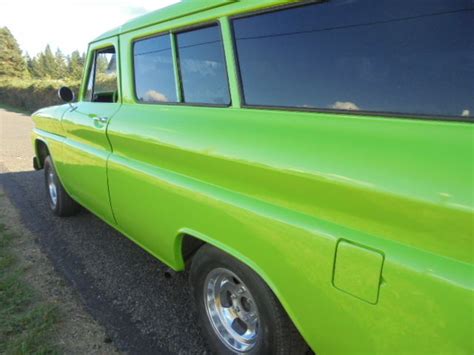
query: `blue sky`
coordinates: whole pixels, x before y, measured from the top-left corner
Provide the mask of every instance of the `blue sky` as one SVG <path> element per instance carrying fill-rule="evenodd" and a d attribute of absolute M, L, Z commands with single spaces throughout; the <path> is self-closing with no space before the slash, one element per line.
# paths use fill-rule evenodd
<path fill-rule="evenodd" d="M 28 52 L 32 56 L 43 50 L 48 43 L 54 51 L 58 47 L 67 54 L 77 49 L 82 52 L 86 51 L 88 42 L 107 30 L 119 26 L 130 19 L 177 2 L 177 0 L 50 0 L 0 0 L 0 27 L 7 26 L 16 38 L 23 50 Z"/>

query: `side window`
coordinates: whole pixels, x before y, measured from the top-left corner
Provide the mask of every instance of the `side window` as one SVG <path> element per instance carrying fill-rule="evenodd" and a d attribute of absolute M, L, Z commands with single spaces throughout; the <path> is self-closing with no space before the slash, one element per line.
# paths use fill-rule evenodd
<path fill-rule="evenodd" d="M 219 26 L 215 25 L 208 27 L 179 33 L 176 35 L 179 61 L 180 75 L 182 85 L 183 101 L 187 103 L 228 105 L 230 100 L 224 52 Z"/>
<path fill-rule="evenodd" d="M 84 96 L 84 100 L 90 102 L 92 101 L 93 91 L 94 78 L 95 68 L 95 55 L 93 61 L 93 62 L 89 71 L 88 76 L 87 86 L 86 91 Z"/>
<path fill-rule="evenodd" d="M 173 63 L 170 35 L 163 35 L 141 40 L 134 43 L 133 51 L 134 63 L 135 88 L 138 101 L 151 103 L 164 102 L 177 102 L 176 86 Z"/>
<path fill-rule="evenodd" d="M 474 13 L 469 1 L 440 0 L 434 1 L 417 1 L 402 0 L 395 2 L 387 0 L 374 1 L 364 0 L 335 0 L 295 7 L 234 19 L 233 26 L 245 105 L 381 112 L 409 114 L 474 117 L 474 64 Z"/>
<path fill-rule="evenodd" d="M 112 47 L 103 49 L 96 52 L 95 51 L 94 60 L 89 74 L 87 87 L 85 95 L 85 101 L 98 102 L 106 102 L 108 103 L 117 102 L 118 94 L 117 67 L 115 49 Z"/>

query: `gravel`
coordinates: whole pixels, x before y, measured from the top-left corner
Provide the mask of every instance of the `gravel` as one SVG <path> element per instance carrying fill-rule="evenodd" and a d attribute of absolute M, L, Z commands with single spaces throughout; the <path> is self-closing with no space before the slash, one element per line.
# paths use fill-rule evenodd
<path fill-rule="evenodd" d="M 34 172 L 31 163 L 33 152 L 30 139 L 30 133 L 33 126 L 30 117 L 0 109 L 0 182 L 6 195 L 18 212 L 20 222 L 34 237 L 42 250 L 47 256 L 57 272 L 76 293 L 87 311 L 104 328 L 107 335 L 105 342 L 112 343 L 121 351 L 133 354 L 202 354 L 208 352 L 200 334 L 196 314 L 188 285 L 186 273 L 173 274 L 171 278 L 166 277 L 167 267 L 89 212 L 83 210 L 76 216 L 62 219 L 54 216 L 48 210 L 43 181 L 43 171 Z"/>

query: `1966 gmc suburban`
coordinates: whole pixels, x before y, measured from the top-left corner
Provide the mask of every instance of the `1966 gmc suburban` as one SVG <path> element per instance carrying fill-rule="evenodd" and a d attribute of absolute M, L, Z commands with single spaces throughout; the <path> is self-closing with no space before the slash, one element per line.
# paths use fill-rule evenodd
<path fill-rule="evenodd" d="M 473 334 L 474 107 L 474 0 L 393 1 L 345 0 L 314 1 L 254 0 L 186 1 L 141 17 L 107 33 L 90 43 L 84 79 L 76 102 L 69 88 L 61 88 L 60 95 L 67 104 L 38 110 L 34 115 L 35 168 L 44 169 L 50 209 L 58 216 L 70 216 L 83 206 L 178 272 L 190 268 L 190 279 L 205 337 L 215 353 L 281 354 L 306 352 L 309 348 L 319 354 L 474 353 Z"/>

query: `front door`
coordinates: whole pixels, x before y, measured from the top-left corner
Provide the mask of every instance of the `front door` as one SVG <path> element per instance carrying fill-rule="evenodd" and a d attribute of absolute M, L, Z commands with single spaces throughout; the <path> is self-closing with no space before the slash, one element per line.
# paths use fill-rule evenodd
<path fill-rule="evenodd" d="M 109 197 L 106 166 L 111 150 L 106 134 L 108 124 L 113 116 L 120 109 L 120 99 L 117 55 L 118 51 L 118 39 L 110 39 L 92 45 L 89 49 L 87 74 L 77 103 L 64 114 L 62 122 L 66 137 L 62 157 L 62 163 L 59 170 L 63 183 L 70 194 L 81 204 L 110 223 L 114 223 Z"/>

